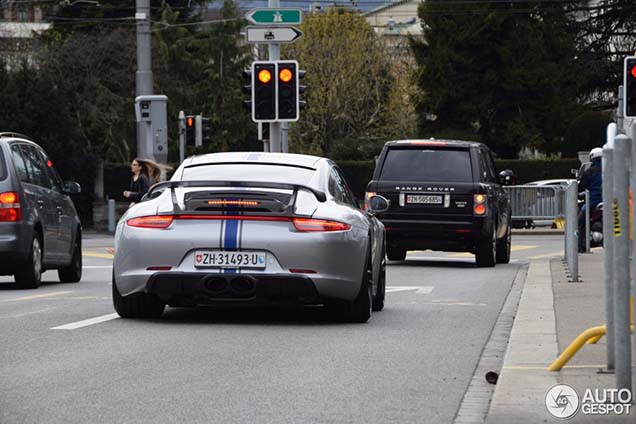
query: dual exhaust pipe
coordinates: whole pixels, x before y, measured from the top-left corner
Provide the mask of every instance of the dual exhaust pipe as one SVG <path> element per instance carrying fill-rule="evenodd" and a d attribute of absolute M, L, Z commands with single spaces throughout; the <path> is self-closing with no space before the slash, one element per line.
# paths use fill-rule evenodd
<path fill-rule="evenodd" d="M 252 297 L 256 292 L 256 279 L 249 276 L 239 276 L 231 278 L 218 276 L 211 276 L 204 278 L 203 283 L 206 291 L 213 297 L 244 298 Z"/>

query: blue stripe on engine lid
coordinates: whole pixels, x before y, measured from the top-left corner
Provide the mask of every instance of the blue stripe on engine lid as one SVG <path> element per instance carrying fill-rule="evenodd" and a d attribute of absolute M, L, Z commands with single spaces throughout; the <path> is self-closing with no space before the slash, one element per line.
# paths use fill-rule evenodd
<path fill-rule="evenodd" d="M 238 250 L 239 220 L 225 220 L 224 250 L 234 251 Z M 225 214 L 229 216 L 239 216 L 238 205 L 227 205 Z M 237 269 L 233 268 L 224 268 L 222 273 L 231 274 L 237 273 Z M 226 201 L 238 201 L 238 198 L 227 198 Z"/>
<path fill-rule="evenodd" d="M 247 155 L 246 160 L 254 161 L 258 161 L 263 157 L 263 153 L 255 152 L 254 153 L 250 153 Z"/>

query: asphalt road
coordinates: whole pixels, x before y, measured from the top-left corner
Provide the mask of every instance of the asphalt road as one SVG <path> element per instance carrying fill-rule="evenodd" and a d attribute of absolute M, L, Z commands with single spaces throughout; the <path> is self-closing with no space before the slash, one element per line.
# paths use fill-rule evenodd
<path fill-rule="evenodd" d="M 405 262 L 390 262 L 387 271 L 388 294 L 385 310 L 374 315 L 368 324 L 344 324 L 329 322 L 320 309 L 298 310 L 260 310 L 168 309 L 160 320 L 125 320 L 115 317 L 111 302 L 109 238 L 93 236 L 84 241 L 84 279 L 78 284 L 58 284 L 56 272 L 46 272 L 43 285 L 38 290 L 15 290 L 9 277 L 0 277 L 0 305 L 0 423 L 434 423 L 451 423 L 517 271 L 527 260 L 558 254 L 562 249 L 562 236 L 513 237 L 513 262 L 491 269 L 475 268 L 473 255 L 411 252 Z"/>

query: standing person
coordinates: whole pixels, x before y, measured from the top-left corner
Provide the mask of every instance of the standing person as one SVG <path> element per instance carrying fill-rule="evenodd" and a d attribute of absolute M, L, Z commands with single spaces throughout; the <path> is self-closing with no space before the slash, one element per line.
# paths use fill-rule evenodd
<path fill-rule="evenodd" d="M 602 167 L 601 163 L 602 155 L 602 149 L 598 147 L 591 150 L 589 155 L 591 164 L 580 176 L 578 184 L 578 190 L 580 194 L 584 193 L 587 189 L 589 192 L 589 204 L 584 204 L 579 214 L 578 220 L 579 232 L 579 252 L 584 252 L 586 245 L 586 238 L 590 235 L 586 233 L 585 211 L 588 207 L 591 212 L 598 204 L 602 202 Z"/>
<path fill-rule="evenodd" d="M 145 172 L 148 177 L 149 187 L 161 181 L 165 181 L 166 173 L 173 168 L 167 165 L 159 164 L 151 160 L 145 159 L 142 161 L 142 165 Z"/>
<path fill-rule="evenodd" d="M 133 204 L 139 202 L 143 196 L 148 190 L 150 186 L 147 170 L 145 165 L 145 161 L 138 158 L 135 158 L 131 163 L 131 170 L 132 174 L 130 182 L 129 190 L 123 192 L 124 197 L 130 200 Z"/>

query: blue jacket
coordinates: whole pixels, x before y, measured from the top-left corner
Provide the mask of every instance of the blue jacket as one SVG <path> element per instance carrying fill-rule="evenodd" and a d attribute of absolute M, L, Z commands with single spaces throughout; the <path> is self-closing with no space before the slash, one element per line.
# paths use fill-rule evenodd
<path fill-rule="evenodd" d="M 589 191 L 590 201 L 590 208 L 593 208 L 597 205 L 602 202 L 602 172 L 601 159 L 599 158 L 592 161 L 591 165 L 582 175 L 580 179 L 578 188 L 579 192 Z"/>

